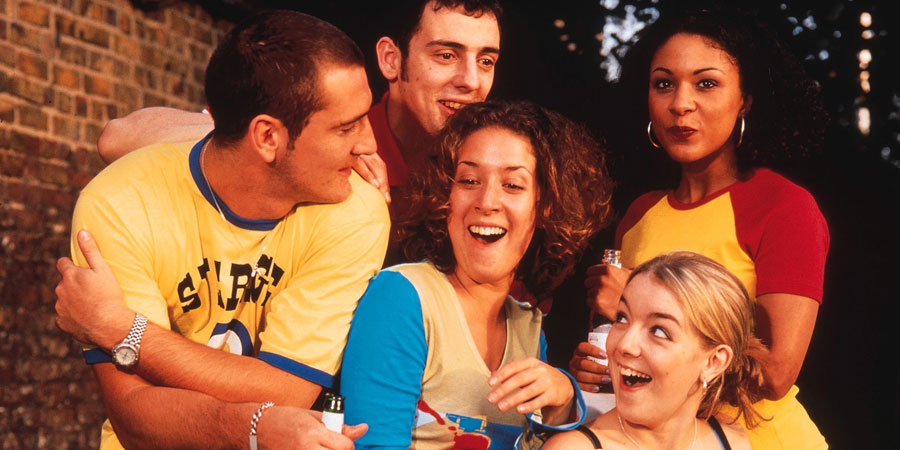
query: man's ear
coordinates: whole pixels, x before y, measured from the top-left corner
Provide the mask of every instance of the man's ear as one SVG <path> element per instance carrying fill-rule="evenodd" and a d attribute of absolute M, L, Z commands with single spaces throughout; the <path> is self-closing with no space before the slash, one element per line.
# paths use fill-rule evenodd
<path fill-rule="evenodd" d="M 376 44 L 376 52 L 379 68 L 384 78 L 390 83 L 398 80 L 401 74 L 402 55 L 400 49 L 391 38 L 385 36 L 380 38 Z"/>
<path fill-rule="evenodd" d="M 251 121 L 249 127 L 249 138 L 254 150 L 266 164 L 272 164 L 279 155 L 279 150 L 287 147 L 289 137 L 286 128 L 280 120 L 266 114 L 261 114 L 254 117 Z"/>

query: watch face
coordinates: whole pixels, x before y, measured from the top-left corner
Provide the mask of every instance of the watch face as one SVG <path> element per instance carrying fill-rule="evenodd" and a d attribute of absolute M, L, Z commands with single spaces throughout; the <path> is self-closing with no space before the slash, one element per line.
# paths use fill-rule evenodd
<path fill-rule="evenodd" d="M 129 345 L 120 345 L 115 348 L 113 352 L 113 357 L 117 365 L 124 367 L 131 367 L 137 360 L 137 352 L 135 348 Z"/>

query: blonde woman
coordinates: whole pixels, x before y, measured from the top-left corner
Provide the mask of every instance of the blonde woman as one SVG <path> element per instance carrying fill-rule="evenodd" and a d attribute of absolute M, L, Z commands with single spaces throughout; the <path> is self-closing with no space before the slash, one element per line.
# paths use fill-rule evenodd
<path fill-rule="evenodd" d="M 724 267 L 711 259 L 696 253 L 681 251 L 659 256 L 637 267 L 630 275 L 617 310 L 616 319 L 607 341 L 611 377 L 616 397 L 616 408 L 599 417 L 588 426 L 553 437 L 544 448 L 548 450 L 601 448 L 608 449 L 704 448 L 749 449 L 750 444 L 742 426 L 729 418 L 716 415 L 726 403 L 733 406 L 751 429 L 763 420 L 751 404 L 758 400 L 762 377 L 758 362 L 750 355 L 751 349 L 761 344 L 753 335 L 753 305 L 742 283 Z"/>

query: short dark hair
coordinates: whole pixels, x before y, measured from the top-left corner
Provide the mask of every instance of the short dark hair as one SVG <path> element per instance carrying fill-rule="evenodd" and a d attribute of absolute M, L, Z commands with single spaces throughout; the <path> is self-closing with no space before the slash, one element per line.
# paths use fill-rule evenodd
<path fill-rule="evenodd" d="M 343 32 L 325 21 L 296 11 L 272 10 L 256 14 L 237 25 L 226 35 L 214 52 L 207 67 L 205 85 L 208 106 L 215 123 L 214 138 L 224 143 L 234 142 L 244 136 L 251 120 L 259 114 L 268 114 L 282 121 L 288 130 L 291 140 L 296 138 L 308 122 L 309 116 L 323 107 L 318 88 L 319 71 L 330 65 L 343 66 L 364 66 L 364 57 L 357 45 Z"/>
<path fill-rule="evenodd" d="M 464 9 L 467 15 L 479 17 L 485 14 L 492 14 L 497 20 L 499 25 L 503 10 L 499 0 L 407 0 L 398 5 L 392 6 L 388 18 L 385 34 L 392 39 L 400 50 L 404 61 L 409 50 L 409 44 L 412 37 L 419 29 L 422 16 L 426 7 L 431 3 L 434 12 L 442 8 L 453 9 L 460 7 Z"/>
<path fill-rule="evenodd" d="M 585 127 L 531 102 L 494 101 L 470 105 L 453 115 L 440 135 L 424 175 L 413 178 L 411 186 L 411 204 L 408 215 L 400 221 L 398 230 L 405 255 L 411 260 L 428 259 L 445 274 L 455 270 L 456 263 L 447 228 L 450 192 L 454 182 L 458 152 L 464 141 L 476 131 L 490 127 L 506 129 L 524 137 L 530 142 L 536 160 L 535 175 L 539 196 L 536 206 L 536 229 L 528 249 L 518 266 L 516 278 L 522 281 L 529 292 L 539 298 L 548 295 L 571 271 L 587 244 L 590 237 L 610 222 L 610 202 L 613 184 L 606 170 L 604 149 Z"/>
<path fill-rule="evenodd" d="M 636 115 L 630 135 L 641 136 L 640 146 L 649 147 L 646 131 L 648 116 L 647 101 L 650 66 L 653 57 L 658 49 L 673 36 L 680 33 L 702 36 L 730 56 L 739 69 L 742 93 L 752 97 L 752 104 L 746 117 L 746 129 L 741 144 L 736 150 L 738 168 L 743 174 L 754 166 L 778 164 L 815 152 L 821 148 L 828 119 L 818 84 L 807 75 L 801 63 L 790 51 L 773 30 L 754 15 L 731 6 L 715 5 L 707 8 L 681 8 L 662 12 L 659 20 L 641 33 L 638 41 L 626 56 L 621 79 L 632 99 L 637 100 Z M 735 133 L 740 132 L 737 124 Z"/>

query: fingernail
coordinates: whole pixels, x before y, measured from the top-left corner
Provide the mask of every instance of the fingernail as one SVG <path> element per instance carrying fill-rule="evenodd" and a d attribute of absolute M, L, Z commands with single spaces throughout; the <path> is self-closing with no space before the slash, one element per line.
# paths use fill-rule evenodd
<path fill-rule="evenodd" d="M 608 376 L 604 376 L 602 377 L 601 378 L 601 382 L 605 384 L 611 383 L 611 378 Z"/>
<path fill-rule="evenodd" d="M 84 241 L 89 241 L 90 239 L 90 235 L 87 231 L 86 229 L 83 229 L 79 231 L 78 235 L 79 239 L 80 239 Z"/>
<path fill-rule="evenodd" d="M 493 386 L 497 381 L 496 377 L 493 377 L 489 379 L 489 385 Z"/>
<path fill-rule="evenodd" d="M 377 179 L 372 178 L 372 183 L 376 188 L 380 188 L 380 184 Z"/>
<path fill-rule="evenodd" d="M 599 358 L 602 359 L 608 359 L 608 356 L 606 352 L 601 352 Z"/>
<path fill-rule="evenodd" d="M 498 406 L 501 410 L 505 410 L 506 409 L 508 404 L 504 401 L 503 401 L 499 403 Z"/>
<path fill-rule="evenodd" d="M 490 403 L 494 403 L 496 400 L 497 395 L 493 393 L 490 393 L 487 397 L 487 398 Z"/>
<path fill-rule="evenodd" d="M 589 390 L 592 392 L 599 392 L 599 386 L 594 385 L 590 385 L 592 386 L 589 386 Z"/>

